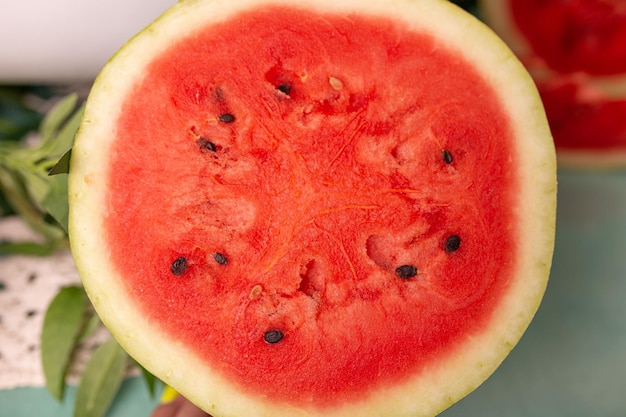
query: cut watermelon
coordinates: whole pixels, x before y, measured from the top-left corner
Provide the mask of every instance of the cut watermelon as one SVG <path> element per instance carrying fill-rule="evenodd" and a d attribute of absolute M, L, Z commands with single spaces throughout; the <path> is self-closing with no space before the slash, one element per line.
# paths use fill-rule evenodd
<path fill-rule="evenodd" d="M 183 0 L 123 47 L 103 70 L 92 89 L 72 154 L 70 178 L 70 236 L 76 263 L 93 304 L 115 337 L 140 363 L 214 416 L 433 416 L 464 396 L 486 379 L 515 345 L 538 307 L 548 278 L 553 245 L 556 189 L 554 149 L 540 99 L 529 75 L 501 41 L 472 16 L 443 0 L 310 1 L 305 4 L 284 0 L 235 0 L 230 2 Z"/>
<path fill-rule="evenodd" d="M 535 71 L 549 71 L 559 74 L 585 74 L 590 77 L 609 94 L 625 96 L 626 92 L 626 3 L 621 0 L 480 0 L 483 14 L 487 22 L 513 49 L 524 62 Z"/>
<path fill-rule="evenodd" d="M 542 96 L 546 102 L 546 110 L 552 129 L 561 167 L 626 167 L 626 119 L 623 114 L 626 103 L 626 3 L 622 0 L 481 0 L 481 11 L 486 21 L 509 45 L 522 61 L 537 82 Z"/>

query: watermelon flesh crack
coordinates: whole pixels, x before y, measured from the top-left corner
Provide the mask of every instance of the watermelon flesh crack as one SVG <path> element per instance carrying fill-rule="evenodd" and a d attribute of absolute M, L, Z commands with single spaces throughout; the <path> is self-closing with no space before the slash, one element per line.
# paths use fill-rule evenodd
<path fill-rule="evenodd" d="M 516 163 L 511 130 L 499 99 L 475 69 L 429 35 L 417 33 L 387 19 L 358 16 L 319 15 L 276 6 L 242 13 L 208 31 L 197 31 L 155 59 L 123 105 L 112 153 L 107 200 L 107 239 L 113 243 L 110 256 L 139 309 L 174 339 L 194 348 L 196 354 L 246 391 L 298 405 L 314 402 L 323 408 L 361 397 L 374 387 L 390 386 L 446 359 L 455 343 L 471 336 L 486 326 L 516 267 L 517 236 L 513 205 L 518 186 L 513 167 Z M 256 33 L 256 37 L 240 43 L 241 33 Z"/>

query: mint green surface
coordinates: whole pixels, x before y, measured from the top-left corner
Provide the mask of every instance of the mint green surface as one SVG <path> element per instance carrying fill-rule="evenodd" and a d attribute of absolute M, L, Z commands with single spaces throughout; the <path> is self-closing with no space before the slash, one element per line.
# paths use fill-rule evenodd
<path fill-rule="evenodd" d="M 0 390 L 0 417 L 73 417 L 73 404 L 76 392 L 76 387 L 68 387 L 63 403 L 57 401 L 43 388 L 21 388 L 10 390 Z M 106 417 L 148 417 L 158 401 L 158 395 L 154 398 L 150 398 L 149 392 L 142 378 L 133 378 L 125 381 L 122 385 L 121 391 L 106 415 Z"/>
<path fill-rule="evenodd" d="M 542 305 L 529 329 L 518 345 L 495 374 L 476 391 L 444 413 L 441 417 L 626 417 L 626 172 L 609 174 L 560 173 L 557 224 L 557 236 L 551 279 Z"/>
<path fill-rule="evenodd" d="M 626 173 L 597 174 L 569 172 L 559 174 L 559 199 L 556 246 L 551 280 L 543 303 L 533 323 L 519 344 L 495 374 L 475 392 L 442 414 L 444 417 L 626 417 Z M 71 404 L 75 390 L 69 391 L 64 404 L 58 405 L 44 389 L 20 389 L 0 392 L 0 417 L 71 417 Z M 143 380 L 126 381 L 120 395 L 107 417 L 148 417 L 157 400 L 150 399 Z"/>

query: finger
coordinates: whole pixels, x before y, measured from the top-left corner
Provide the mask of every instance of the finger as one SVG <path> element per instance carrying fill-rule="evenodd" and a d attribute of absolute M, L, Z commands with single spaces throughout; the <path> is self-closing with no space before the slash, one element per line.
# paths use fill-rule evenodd
<path fill-rule="evenodd" d="M 181 397 L 183 400 L 180 407 L 177 412 L 176 417 L 211 417 L 209 414 L 200 409 L 188 400 Z"/>
<path fill-rule="evenodd" d="M 150 417 L 177 417 L 182 407 L 186 401 L 182 396 L 179 396 L 173 400 L 169 402 L 163 403 L 158 406 L 153 411 Z"/>

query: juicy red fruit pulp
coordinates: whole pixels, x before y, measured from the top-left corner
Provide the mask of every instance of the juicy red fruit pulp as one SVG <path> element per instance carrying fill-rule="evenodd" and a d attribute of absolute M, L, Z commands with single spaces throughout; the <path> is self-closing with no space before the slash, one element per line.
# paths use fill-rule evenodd
<path fill-rule="evenodd" d="M 467 61 L 427 34 L 410 31 L 399 22 L 360 16 L 319 15 L 289 8 L 266 8 L 243 13 L 188 36 L 153 62 L 122 108 L 109 176 L 110 190 L 107 224 L 111 255 L 135 303 L 168 335 L 194 350 L 206 363 L 249 393 L 258 393 L 295 404 L 333 404 L 365 395 L 369 387 L 386 387 L 435 365 L 488 323 L 499 299 L 512 279 L 517 235 L 513 202 L 517 188 L 512 133 L 497 96 Z"/>

